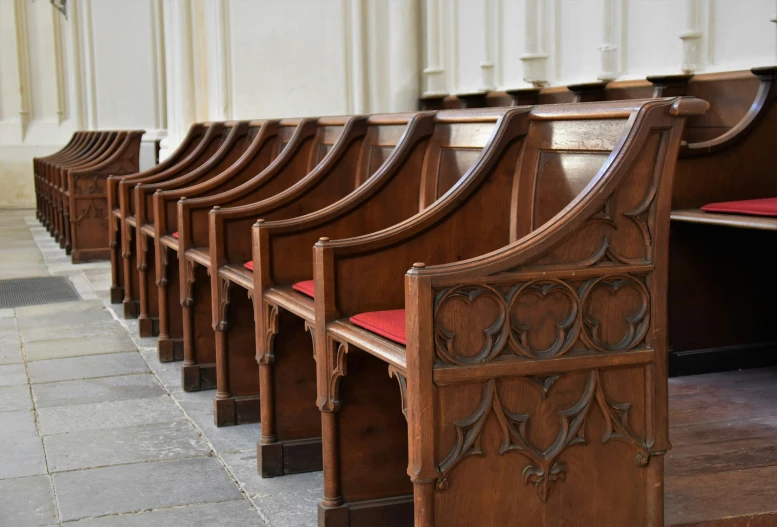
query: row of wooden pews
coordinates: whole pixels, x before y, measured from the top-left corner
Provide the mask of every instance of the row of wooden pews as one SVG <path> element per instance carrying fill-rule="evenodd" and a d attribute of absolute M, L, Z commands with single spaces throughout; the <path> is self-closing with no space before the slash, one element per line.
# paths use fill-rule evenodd
<path fill-rule="evenodd" d="M 736 525 L 742 518 L 777 519 L 768 504 L 769 484 L 752 500 L 721 499 L 709 508 L 689 475 L 688 452 L 711 440 L 693 431 L 686 399 L 668 397 L 669 367 L 682 370 L 696 357 L 748 350 L 753 356 L 766 355 L 770 305 L 760 294 L 775 281 L 741 292 L 734 282 L 752 283 L 767 277 L 768 258 L 743 267 L 741 258 L 720 258 L 721 242 L 743 251 L 772 219 L 740 213 L 742 204 L 713 206 L 730 210 L 712 214 L 701 209 L 712 202 L 774 197 L 775 68 L 725 74 L 652 78 L 644 82 L 593 84 L 437 101 L 460 109 L 433 109 L 407 114 L 196 123 L 171 157 L 147 172 L 107 178 L 108 230 L 113 276 L 111 301 L 123 304 L 125 317 L 138 317 L 141 336 L 159 335 L 159 360 L 182 360 L 182 385 L 188 391 L 216 388 L 213 413 L 217 426 L 262 422 L 257 448 L 258 469 L 263 478 L 323 469 L 324 495 L 318 510 L 319 525 L 664 525 Z M 669 462 L 666 501 L 664 464 L 672 421 L 682 441 L 682 485 Z M 727 436 L 741 439 L 753 430 L 719 409 L 713 420 L 725 422 Z"/>
<path fill-rule="evenodd" d="M 60 245 L 72 258 L 73 263 L 107 259 L 108 253 L 106 242 L 108 213 L 105 184 L 107 177 L 112 174 L 132 174 L 138 172 L 140 143 L 144 130 L 130 131 L 80 131 L 75 133 L 63 149 L 51 155 L 33 160 L 34 180 L 38 219 L 42 222 Z"/>

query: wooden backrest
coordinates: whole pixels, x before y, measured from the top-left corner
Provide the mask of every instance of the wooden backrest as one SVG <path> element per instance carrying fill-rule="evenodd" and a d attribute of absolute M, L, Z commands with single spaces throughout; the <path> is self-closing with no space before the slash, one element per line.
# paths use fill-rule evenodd
<path fill-rule="evenodd" d="M 529 112 L 524 109 L 511 110 L 502 119 L 493 139 L 468 174 L 435 203 L 417 216 L 371 237 L 397 240 L 389 258 L 385 252 L 343 254 L 337 266 L 337 282 L 345 284 L 363 268 L 379 268 L 387 280 L 381 282 L 381 296 L 365 301 L 358 288 L 337 287 L 337 311 L 346 316 L 364 311 L 397 308 L 404 304 L 404 291 L 399 277 L 419 259 L 429 265 L 448 263 L 475 257 L 499 249 L 539 228 L 567 206 L 615 159 L 623 155 L 641 115 L 653 104 L 668 105 L 662 101 L 631 101 L 541 106 L 535 107 Z M 655 156 L 659 143 L 651 138 L 649 155 Z"/>
<path fill-rule="evenodd" d="M 401 127 L 370 127 L 368 133 L 384 134 L 391 133 L 397 140 L 395 149 L 382 140 L 376 146 L 375 141 L 366 141 L 363 150 L 371 152 L 369 156 L 362 154 L 362 163 L 369 159 L 370 169 L 364 173 L 374 173 L 374 177 L 331 207 L 333 222 L 317 222 L 314 229 L 291 229 L 289 238 L 280 234 L 271 238 L 274 254 L 294 255 L 284 259 L 273 258 L 261 263 L 271 266 L 269 272 L 275 284 L 290 284 L 310 277 L 310 246 L 322 235 L 339 238 L 377 231 L 398 223 L 417 213 L 446 192 L 471 168 L 492 136 L 499 119 L 508 108 L 482 110 L 427 112 L 412 115 L 406 130 Z M 378 147 L 385 162 L 376 170 Z M 372 116 L 369 121 L 376 123 L 382 117 Z"/>
<path fill-rule="evenodd" d="M 127 214 L 135 214 L 134 192 L 127 192 L 137 184 L 149 184 L 173 178 L 189 171 L 195 170 L 207 162 L 220 148 L 226 140 L 233 128 L 220 122 L 208 123 L 208 128 L 202 139 L 187 157 L 183 159 L 178 163 L 163 171 L 144 178 L 120 182 L 120 188 L 126 189 Z"/>

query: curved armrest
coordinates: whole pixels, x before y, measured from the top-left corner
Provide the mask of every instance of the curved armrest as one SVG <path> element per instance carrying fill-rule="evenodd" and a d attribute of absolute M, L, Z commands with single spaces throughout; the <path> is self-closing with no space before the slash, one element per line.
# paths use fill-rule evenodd
<path fill-rule="evenodd" d="M 396 203 L 393 196 L 387 196 L 379 202 L 380 191 L 402 170 L 414 170 L 422 162 L 424 151 L 418 147 L 433 133 L 435 124 L 434 119 L 436 112 L 423 112 L 413 116 L 397 146 L 379 169 L 366 181 L 346 197 L 324 208 L 303 216 L 282 220 L 257 222 L 253 228 L 253 247 L 265 247 L 283 258 L 273 258 L 253 252 L 254 269 L 265 269 L 272 282 L 257 286 L 257 290 L 263 290 L 273 285 L 289 285 L 297 281 L 308 279 L 312 276 L 312 245 L 325 234 L 331 237 L 344 238 L 382 229 L 405 219 L 417 211 L 417 203 Z M 419 155 L 418 163 L 408 166 L 412 155 Z"/>
<path fill-rule="evenodd" d="M 210 211 L 210 247 L 224 246 L 223 240 L 238 237 L 250 241 L 250 228 L 257 216 L 266 216 L 271 220 L 274 216 L 279 218 L 292 216 L 304 212 L 301 200 L 315 191 L 318 184 L 338 169 L 353 144 L 367 133 L 369 119 L 365 116 L 349 117 L 342 134 L 326 157 L 311 171 L 296 183 L 285 190 L 257 203 L 223 209 L 219 207 Z M 218 249 L 216 254 L 222 254 L 224 259 L 219 258 L 214 262 L 220 266 L 228 262 L 243 263 L 251 258 L 250 242 L 245 245 L 239 244 L 229 244 L 229 255 Z"/>
<path fill-rule="evenodd" d="M 235 200 L 251 199 L 250 197 L 258 194 L 270 187 L 270 183 L 280 176 L 293 165 L 296 157 L 304 146 L 310 142 L 317 132 L 317 118 L 306 118 L 300 120 L 287 146 L 275 160 L 263 171 L 245 183 L 231 190 L 213 195 L 190 199 L 182 196 L 177 205 L 178 217 L 179 246 L 184 251 L 193 247 L 208 246 L 208 223 L 209 211 L 216 206 L 226 205 Z"/>

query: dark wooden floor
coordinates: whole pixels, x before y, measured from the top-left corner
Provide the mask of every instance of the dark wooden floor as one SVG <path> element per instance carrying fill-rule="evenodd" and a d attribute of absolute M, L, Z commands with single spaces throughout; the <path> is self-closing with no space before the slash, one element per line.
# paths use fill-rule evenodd
<path fill-rule="evenodd" d="M 754 527 L 777 526 L 777 368 L 763 368 L 722 373 L 670 378 L 670 436 L 673 447 L 666 460 L 666 525 L 690 527 Z"/>

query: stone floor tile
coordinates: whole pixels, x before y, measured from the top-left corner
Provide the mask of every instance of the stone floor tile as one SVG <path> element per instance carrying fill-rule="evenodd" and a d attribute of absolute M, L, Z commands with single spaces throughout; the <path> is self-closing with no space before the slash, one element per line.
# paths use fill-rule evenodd
<path fill-rule="evenodd" d="M 13 331 L 0 331 L 0 364 L 15 364 L 23 362 L 23 358 L 21 346 L 18 334 L 15 330 Z"/>
<path fill-rule="evenodd" d="M 37 433 L 33 411 L 10 411 L 0 413 L 0 479 L 47 474 L 47 468 L 43 447 L 40 438 Z"/>
<path fill-rule="evenodd" d="M 16 322 L 15 318 L 4 317 L 6 318 L 0 318 L 0 331 L 6 332 L 11 331 L 16 332 Z M 13 308 L 9 310 L 13 313 Z"/>
<path fill-rule="evenodd" d="M 40 408 L 37 413 L 42 435 L 49 435 L 74 432 L 82 430 L 91 430 L 135 426 L 145 424 L 173 422 L 181 419 L 182 414 L 180 410 L 168 396 L 59 407 Z"/>
<path fill-rule="evenodd" d="M 57 511 L 50 476 L 34 476 L 5 480 L 0 480 L 0 527 L 41 527 L 58 524 Z"/>
<path fill-rule="evenodd" d="M 72 338 L 110 337 L 121 338 L 128 337 L 123 327 L 106 312 L 101 312 L 99 315 L 100 320 L 64 325 L 60 325 L 53 321 L 51 325 L 44 325 L 33 327 L 26 327 L 21 330 L 22 339 L 25 344 L 43 340 L 56 340 Z"/>
<path fill-rule="evenodd" d="M 1 309 L 0 310 L 0 319 L 10 319 L 15 317 L 15 312 L 13 308 L 3 308 Z"/>
<path fill-rule="evenodd" d="M 288 475 L 278 478 L 263 479 L 258 474 L 256 468 L 256 457 L 255 453 L 239 453 L 223 455 L 222 458 L 240 485 L 248 494 L 251 500 L 273 526 L 317 527 L 317 506 L 323 496 L 323 477 L 321 472 Z"/>
<path fill-rule="evenodd" d="M 28 385 L 20 385 L 18 386 L 14 386 L 0 387 L 0 412 L 23 410 L 30 410 L 33 408 L 32 401 Z"/>
<path fill-rule="evenodd" d="M 234 482 L 228 477 L 219 461 L 214 458 L 197 458 L 183 460 L 125 465 L 54 474 L 54 483 L 63 521 L 191 504 L 235 500 L 240 500 L 242 496 Z"/>
<path fill-rule="evenodd" d="M 83 520 L 66 524 L 76 527 L 183 527 L 250 527 L 266 525 L 248 500 L 244 500 L 204 504 L 116 516 L 109 516 L 93 519 Z"/>
<path fill-rule="evenodd" d="M 16 316 L 20 323 L 25 319 L 56 314 L 69 313 L 82 313 L 86 311 L 97 310 L 105 310 L 104 305 L 97 301 L 72 301 L 60 303 L 27 306 L 16 308 Z"/>
<path fill-rule="evenodd" d="M 25 353 L 28 361 L 42 360 L 121 352 L 132 351 L 136 349 L 128 335 L 115 335 L 111 334 L 97 336 L 56 340 L 49 340 L 37 341 L 24 344 Z"/>
<path fill-rule="evenodd" d="M 213 399 L 215 395 L 215 390 L 197 392 L 180 392 L 172 395 L 181 405 L 186 413 L 197 425 L 219 454 L 234 452 L 255 452 L 257 441 L 261 435 L 261 424 L 247 424 L 236 426 L 217 428 L 214 423 L 213 414 Z"/>
<path fill-rule="evenodd" d="M 41 409 L 46 407 L 76 405 L 94 403 L 162 396 L 167 393 L 152 374 L 138 374 L 119 376 L 36 384 L 32 388 L 36 408 Z"/>
<path fill-rule="evenodd" d="M 44 443 L 49 470 L 54 472 L 133 463 L 208 456 L 212 452 L 188 421 L 182 420 L 170 423 L 156 424 L 101 430 L 90 430 L 44 437 Z"/>
<path fill-rule="evenodd" d="M 149 369 L 142 357 L 136 352 L 128 352 L 97 355 L 40 361 L 33 361 L 28 364 L 28 369 L 30 380 L 33 384 L 38 383 L 93 378 L 149 372 Z"/>
<path fill-rule="evenodd" d="M 12 364 L 8 365 L 0 365 L 0 386 L 4 386 L 27 385 L 27 376 L 24 364 Z"/>

